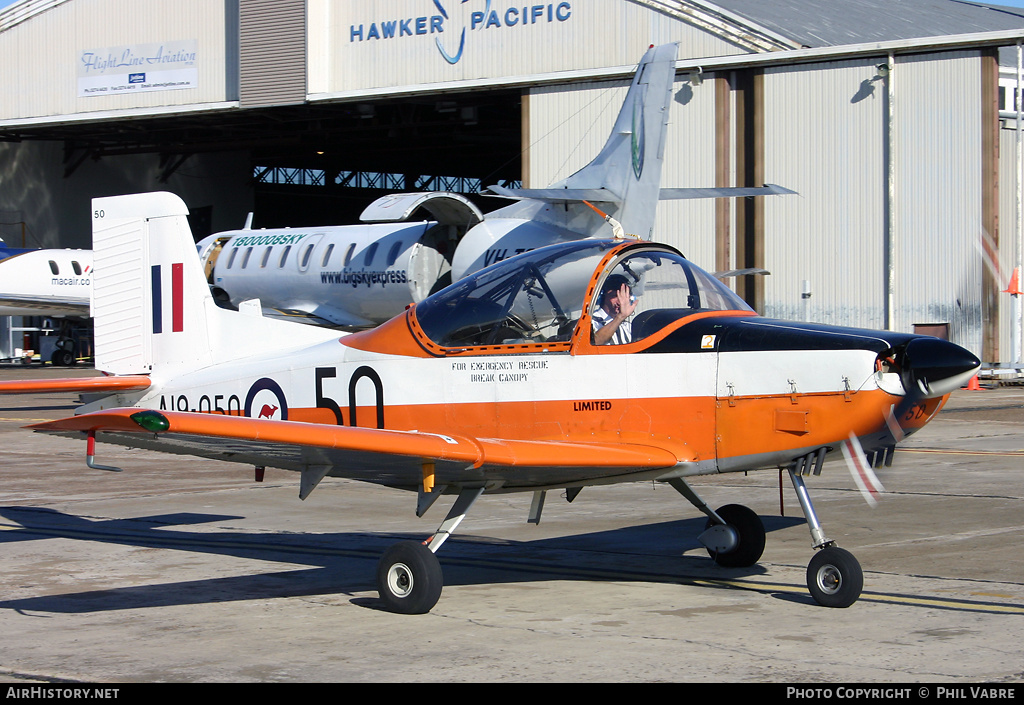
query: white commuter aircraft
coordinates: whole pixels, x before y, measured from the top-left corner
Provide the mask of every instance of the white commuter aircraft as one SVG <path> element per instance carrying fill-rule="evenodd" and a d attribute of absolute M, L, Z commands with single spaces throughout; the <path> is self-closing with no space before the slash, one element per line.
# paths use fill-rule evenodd
<path fill-rule="evenodd" d="M 757 188 L 660 188 L 663 156 L 675 74 L 676 43 L 650 48 L 642 59 L 607 142 L 596 158 L 578 172 L 546 189 L 509 189 L 492 185 L 484 194 L 514 199 L 516 203 L 485 214 L 461 194 L 433 192 L 396 194 L 379 198 L 363 211 L 359 225 L 231 231 L 210 235 L 197 245 L 214 297 L 223 307 L 236 308 L 244 301 L 259 300 L 266 315 L 301 317 L 315 323 L 337 327 L 367 328 L 378 325 L 454 281 L 518 253 L 556 243 L 610 235 L 606 221 L 639 238 L 651 239 L 658 200 L 749 196 L 793 193 L 774 185 Z M 424 209 L 433 220 L 409 221 Z"/>

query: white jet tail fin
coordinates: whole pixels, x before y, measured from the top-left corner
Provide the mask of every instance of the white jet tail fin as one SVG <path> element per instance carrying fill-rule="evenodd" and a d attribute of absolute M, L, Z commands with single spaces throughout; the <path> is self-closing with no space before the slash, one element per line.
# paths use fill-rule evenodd
<path fill-rule="evenodd" d="M 650 240 L 659 198 L 668 125 L 673 92 L 678 44 L 650 48 L 641 61 L 607 142 L 593 161 L 563 181 L 553 185 L 551 189 L 600 189 L 613 195 L 614 200 L 606 204 L 615 208 L 608 211 L 622 226 L 626 233 Z"/>
<path fill-rule="evenodd" d="M 571 202 L 586 210 L 583 200 L 593 201 L 620 222 L 627 234 L 649 239 L 652 231 L 659 197 L 667 129 L 672 98 L 678 44 L 668 44 L 648 49 L 640 63 L 606 144 L 594 160 L 571 176 L 545 189 L 508 189 L 501 187 L 490 187 L 490 193 L 507 197 L 559 202 Z"/>
<path fill-rule="evenodd" d="M 183 201 L 171 193 L 145 193 L 92 200 L 94 270 L 92 307 L 96 368 L 112 374 L 148 374 L 161 369 L 199 369 L 224 360 L 249 356 L 265 340 L 317 341 L 338 336 L 335 332 L 287 322 L 258 318 L 218 308 L 211 296 L 187 219 L 188 210 Z"/>

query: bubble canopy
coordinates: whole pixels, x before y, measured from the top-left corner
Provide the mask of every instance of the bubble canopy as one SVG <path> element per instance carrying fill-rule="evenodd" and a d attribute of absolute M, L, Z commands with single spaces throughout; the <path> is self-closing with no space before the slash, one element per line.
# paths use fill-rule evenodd
<path fill-rule="evenodd" d="M 473 274 L 419 303 L 413 312 L 420 327 L 432 342 L 446 348 L 566 342 L 570 341 L 579 322 L 601 306 L 600 296 L 605 280 L 627 284 L 636 303 L 635 320 L 663 320 L 665 325 L 683 316 L 702 311 L 752 311 L 733 291 L 670 247 L 664 245 L 603 240 L 584 240 L 545 247 L 515 256 Z M 632 342 L 652 334 L 656 328 L 649 325 Z"/>

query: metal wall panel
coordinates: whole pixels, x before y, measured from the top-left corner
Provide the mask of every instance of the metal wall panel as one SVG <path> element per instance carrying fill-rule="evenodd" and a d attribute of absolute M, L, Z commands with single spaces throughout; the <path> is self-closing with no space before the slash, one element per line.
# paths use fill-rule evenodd
<path fill-rule="evenodd" d="M 898 59 L 894 72 L 897 97 L 894 124 L 896 151 L 895 271 L 896 330 L 910 331 L 915 324 L 949 323 L 949 338 L 980 355 L 982 344 L 982 245 L 983 239 L 982 206 L 981 61 L 979 52 L 951 52 Z"/>
<path fill-rule="evenodd" d="M 0 84 L 0 121 L 116 110 L 226 101 L 226 55 L 229 49 L 225 29 L 225 8 L 229 3 L 206 0 L 94 0 L 90 2 L 64 2 L 6 29 L 0 35 L 0 65 L 4 66 L 4 79 Z M 109 58 L 112 50 L 118 50 L 118 60 L 125 49 L 136 49 L 137 56 L 145 47 L 176 46 L 195 46 L 194 88 L 101 93 L 80 95 L 83 52 L 93 52 Z M 161 62 L 150 62 L 138 68 L 148 71 Z M 158 57 L 154 54 L 136 58 L 151 60 Z"/>
<path fill-rule="evenodd" d="M 715 74 L 704 73 L 700 85 L 692 86 L 687 75 L 681 73 L 677 78 L 666 140 L 665 161 L 662 178 L 662 188 L 706 188 L 715 186 Z M 676 247 L 689 259 L 708 271 L 715 271 L 715 199 L 660 201 L 655 226 L 655 239 Z"/>
<path fill-rule="evenodd" d="M 680 41 L 680 57 L 720 56 L 746 52 L 736 46 L 680 20 L 627 0 L 561 0 L 527 5 L 510 0 L 494 0 L 490 3 L 440 2 L 449 18 L 443 20 L 436 5 L 422 0 L 366 0 L 358 3 L 333 0 L 309 0 L 309 90 L 311 98 L 345 97 L 380 88 L 426 88 L 439 84 L 450 88 L 462 81 L 493 81 L 496 86 L 506 80 L 542 74 L 635 64 L 650 45 Z M 484 6 L 492 13 L 482 19 Z"/>
<path fill-rule="evenodd" d="M 885 317 L 884 212 L 886 200 L 884 142 L 886 87 L 877 70 L 878 60 L 865 59 L 767 70 L 764 80 L 765 181 L 792 189 L 800 194 L 765 198 L 765 266 L 771 273 L 765 280 L 765 314 L 774 317 L 882 329 Z M 809 282 L 811 298 L 803 299 L 804 281 Z"/>
<path fill-rule="evenodd" d="M 1011 344 L 1010 336 L 1013 329 L 1013 309 L 1011 296 L 1005 292 L 1014 268 L 1018 265 L 1018 241 L 1024 234 L 1018 230 L 1024 223 L 1018 226 L 1018 199 L 1020 188 L 1016 120 L 1006 120 L 1003 129 L 1000 129 L 999 180 L 999 242 L 997 260 L 994 264 L 998 288 L 1000 347 L 1002 361 L 1013 361 L 1010 356 Z"/>
<path fill-rule="evenodd" d="M 305 0 L 239 0 L 239 22 L 240 102 L 242 107 L 260 107 L 274 105 L 302 103 L 306 97 L 306 29 Z"/>

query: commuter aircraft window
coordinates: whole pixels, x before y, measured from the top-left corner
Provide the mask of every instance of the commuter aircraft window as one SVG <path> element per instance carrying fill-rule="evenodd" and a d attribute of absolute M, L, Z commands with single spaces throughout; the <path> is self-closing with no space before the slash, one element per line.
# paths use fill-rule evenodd
<path fill-rule="evenodd" d="M 326 268 L 329 262 L 329 260 L 334 248 L 334 244 L 332 243 L 327 247 L 323 256 L 321 264 L 322 268 Z"/>
<path fill-rule="evenodd" d="M 346 252 L 343 263 L 345 267 L 349 266 L 354 252 L 355 246 L 354 242 L 349 246 Z"/>
<path fill-rule="evenodd" d="M 228 260 L 226 264 L 226 269 L 231 269 L 238 250 L 236 249 L 232 249 L 229 256 Z"/>
<path fill-rule="evenodd" d="M 253 249 L 252 247 L 248 247 L 246 250 L 241 263 L 241 269 L 245 269 L 251 256 Z"/>
<path fill-rule="evenodd" d="M 402 246 L 402 242 L 398 240 L 391 248 L 388 255 L 386 266 L 391 267 L 396 262 Z"/>
<path fill-rule="evenodd" d="M 290 245 L 284 247 L 281 257 L 279 261 L 279 268 L 284 268 L 288 255 L 290 251 L 291 247 Z"/>
<path fill-rule="evenodd" d="M 309 261 L 314 248 L 316 244 L 307 244 L 302 252 L 300 260 L 300 267 L 303 271 L 308 267 Z"/>
<path fill-rule="evenodd" d="M 264 252 L 260 264 L 260 268 L 265 268 L 267 265 L 272 251 L 272 247 L 267 247 Z"/>
<path fill-rule="evenodd" d="M 72 261 L 72 266 L 74 271 L 76 275 L 81 275 L 82 273 L 81 265 L 76 261 Z"/>
<path fill-rule="evenodd" d="M 53 275 L 59 275 L 59 268 L 56 262 L 50 259 L 49 266 L 51 271 Z"/>
<path fill-rule="evenodd" d="M 367 248 L 366 253 L 364 259 L 364 266 L 370 266 L 378 248 L 378 243 L 374 242 Z"/>

